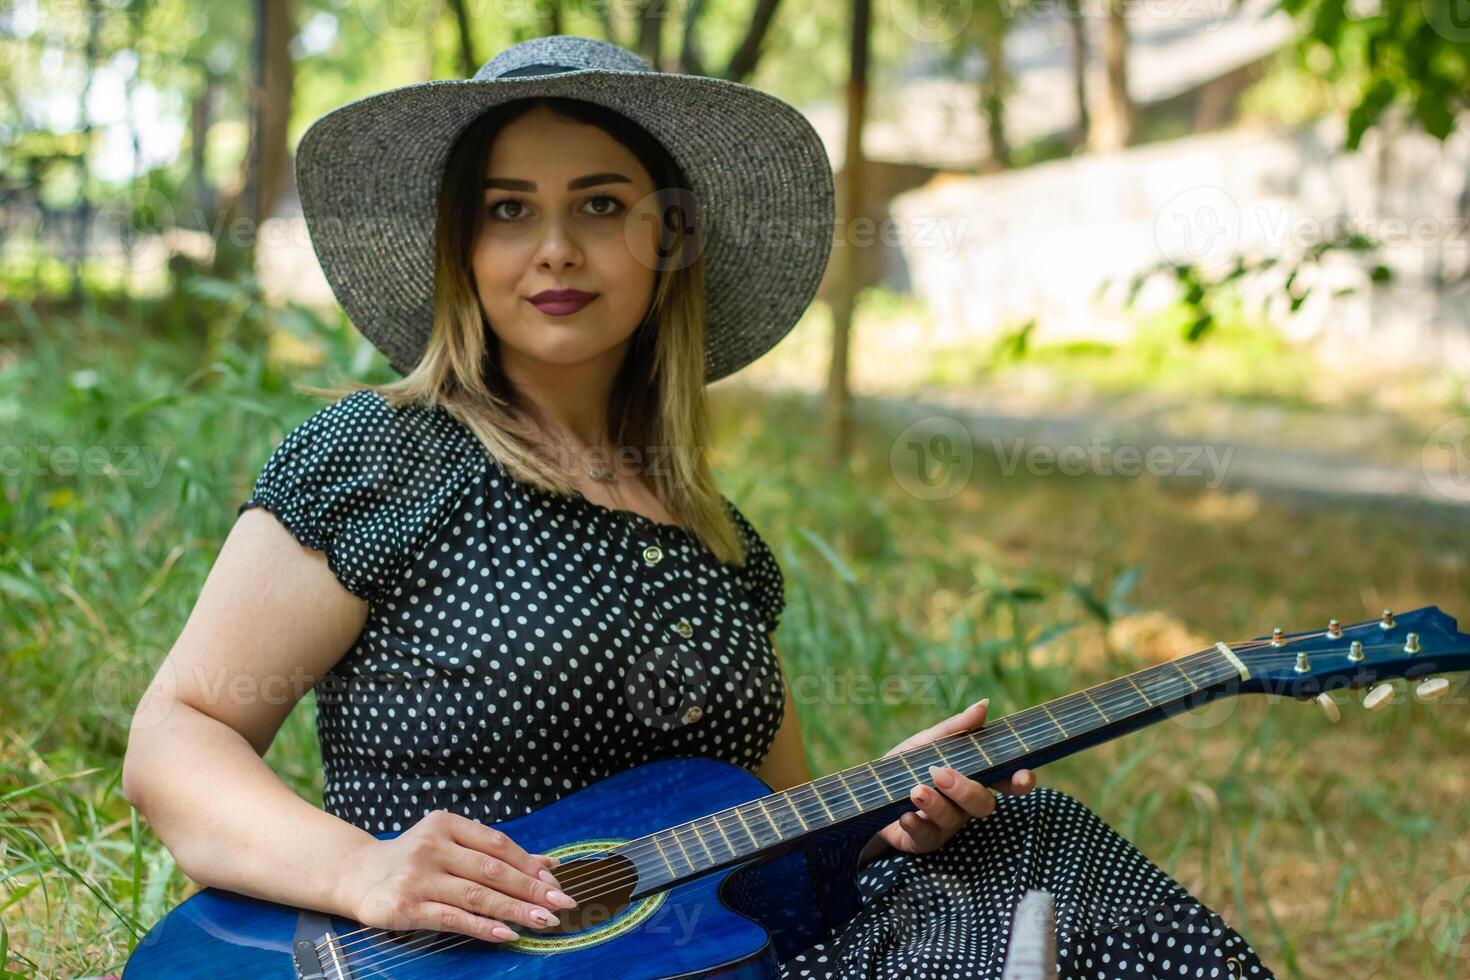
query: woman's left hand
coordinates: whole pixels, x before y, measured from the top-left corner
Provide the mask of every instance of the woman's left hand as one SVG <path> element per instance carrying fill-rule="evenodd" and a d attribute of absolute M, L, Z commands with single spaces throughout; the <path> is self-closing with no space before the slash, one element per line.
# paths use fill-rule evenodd
<path fill-rule="evenodd" d="M 939 849 L 972 818 L 988 816 L 995 809 L 996 797 L 991 789 L 948 767 L 932 767 L 930 773 L 935 785 L 917 783 L 909 795 L 919 810 L 907 812 L 875 834 L 861 854 L 860 866 L 879 856 L 890 847 L 908 853 L 925 853 Z M 982 726 L 988 706 L 988 698 L 895 745 L 884 757 L 933 741 L 938 738 Z M 1022 769 L 994 787 L 1009 795 L 1021 795 L 1035 788 L 1036 780 L 1033 770 Z"/>

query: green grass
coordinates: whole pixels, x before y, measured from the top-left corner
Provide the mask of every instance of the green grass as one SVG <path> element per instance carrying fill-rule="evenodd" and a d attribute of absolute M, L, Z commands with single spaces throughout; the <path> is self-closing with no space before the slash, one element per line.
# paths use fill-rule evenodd
<path fill-rule="evenodd" d="M 716 390 L 720 480 L 774 546 L 786 575 L 788 604 L 777 635 L 816 772 L 860 762 L 984 695 L 998 715 L 1211 642 L 1428 604 L 1470 616 L 1465 532 L 1346 509 L 1295 510 L 1244 494 L 1196 491 L 1140 479 L 1008 476 L 982 452 L 964 490 L 942 502 L 907 495 L 888 467 L 894 430 L 863 422 L 851 473 L 827 470 L 814 428 L 788 424 L 805 406 L 727 385 Z M 269 349 L 300 354 L 291 331 L 318 338 L 323 362 L 369 378 L 391 376 L 339 319 L 318 323 L 303 311 L 266 311 L 242 291 L 219 287 L 182 305 L 103 302 L 83 311 L 19 309 L 0 318 L 0 419 L 6 447 L 69 446 L 99 458 L 78 474 L 51 464 L 0 468 L 0 855 L 0 957 L 12 974 L 76 977 L 118 969 L 141 932 L 190 890 L 163 848 L 122 799 L 118 783 L 130 709 L 153 667 L 172 644 L 259 465 L 284 432 L 318 404 L 294 393 L 287 378 L 316 383 L 329 368 L 267 359 L 254 327 L 268 316 L 280 328 Z M 1456 977 L 1470 972 L 1463 894 L 1449 892 L 1469 867 L 1470 720 L 1461 694 L 1436 708 L 1406 703 L 1372 715 L 1345 705 L 1343 723 L 1330 727 L 1313 706 L 1240 699 L 1043 767 L 1041 781 L 1076 794 L 1239 929 L 1285 977 Z M 294 790 L 319 800 L 318 758 L 309 703 L 294 714 L 267 758 Z M 127 473 L 128 459 L 151 454 L 160 469 Z"/>

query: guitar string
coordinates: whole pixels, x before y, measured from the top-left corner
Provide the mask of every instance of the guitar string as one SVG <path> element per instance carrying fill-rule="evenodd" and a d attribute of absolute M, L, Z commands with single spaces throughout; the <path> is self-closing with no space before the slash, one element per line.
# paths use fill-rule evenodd
<path fill-rule="evenodd" d="M 913 752 L 927 747 L 931 747 L 936 743 L 950 738 L 963 739 L 968 733 L 983 732 L 994 732 L 1002 734 L 1006 732 L 1017 732 L 1021 737 L 1047 727 L 1043 725 L 1030 728 L 1015 729 L 1008 724 L 1006 717 L 1002 717 L 979 728 L 970 730 L 966 733 L 961 733 L 950 736 L 945 736 L 935 742 L 925 743 L 912 747 L 904 752 Z M 907 767 L 895 754 L 881 758 L 870 763 L 856 765 L 836 773 L 828 774 L 820 779 L 832 779 L 840 775 L 848 773 L 855 773 L 863 769 L 871 769 L 874 775 L 881 781 L 886 775 Z M 639 844 L 642 841 L 652 839 L 656 834 L 629 841 L 610 850 L 615 850 L 620 854 L 631 857 L 635 855 L 641 856 L 641 852 L 648 849 L 648 845 Z M 720 817 L 749 805 L 755 801 L 744 802 L 714 813 L 704 815 L 688 822 L 689 824 L 707 820 L 713 822 L 717 829 L 724 829 L 719 821 Z M 1073 692 L 1053 700 L 1059 703 L 1075 698 L 1080 698 L 1104 706 L 1113 706 L 1125 699 L 1115 699 L 1098 702 L 1094 699 L 1084 698 L 1082 692 Z M 1100 686 L 1114 684 L 1134 675 L 1166 665 L 1161 664 L 1143 668 L 1129 674 L 1110 679 L 1095 686 Z M 1181 662 L 1217 653 L 1213 650 L 1202 650 L 1177 659 Z M 812 780 L 806 783 L 783 792 L 791 793 L 806 786 L 813 786 L 820 780 Z M 369 931 L 370 927 L 344 934 L 342 938 L 353 935 L 357 932 Z M 687 840 L 677 836 L 677 830 L 673 839 L 682 844 Z M 579 885 L 586 885 L 590 879 L 576 879 Z M 880 773 L 878 766 L 882 766 L 888 771 Z M 689 841 L 698 835 L 699 831 L 695 830 Z M 1133 699 L 1133 692 L 1128 691 L 1128 699 Z M 1179 678 L 1171 677 L 1170 682 L 1177 682 Z M 848 795 L 858 802 L 849 789 Z M 996 726 L 991 729 L 990 725 Z"/>
<path fill-rule="evenodd" d="M 432 954 L 442 952 L 475 940 L 475 937 L 465 937 L 442 933 L 430 932 L 430 936 L 439 937 L 437 942 L 431 940 L 416 947 L 406 944 L 400 949 L 396 959 L 390 954 L 387 960 L 394 965 L 413 960 L 420 959 Z M 1385 644 L 1365 645 L 1365 650 L 1400 646 L 1396 644 Z M 1285 651 L 1284 655 L 1295 659 L 1295 651 Z M 1250 652 L 1243 646 L 1234 652 Z M 1260 665 L 1264 667 L 1272 665 L 1267 661 Z M 1307 637 L 1296 637 L 1301 640 Z"/>
<path fill-rule="evenodd" d="M 613 881 L 620 876 L 625 879 L 618 884 L 624 884 L 629 880 L 636 881 L 639 876 L 635 873 L 630 877 L 625 872 L 618 870 L 605 872 L 585 878 L 568 879 L 575 882 L 575 886 L 563 884 L 568 888 L 576 887 L 579 891 L 596 882 L 598 888 L 608 887 L 607 882 Z M 989 731 L 1001 732 L 1007 737 L 1015 737 L 1029 733 L 1033 735 L 1040 731 L 1044 731 L 1054 728 L 1066 735 L 1066 729 L 1053 721 L 1047 721 L 1037 725 L 1019 729 L 998 727 Z M 895 802 L 903 797 L 893 797 L 881 783 L 883 776 L 879 776 L 879 784 L 877 792 L 869 794 L 862 800 L 855 794 L 849 793 L 860 808 L 888 796 L 891 802 Z M 969 732 L 948 736 L 912 747 L 908 752 L 928 747 L 932 747 L 937 743 L 952 739 L 960 743 L 962 748 L 969 735 L 975 732 L 986 732 L 986 725 L 980 728 L 971 730 Z M 1217 651 L 1207 649 L 1169 661 L 1133 672 L 1138 673 L 1166 666 L 1171 663 L 1180 664 L 1202 657 L 1207 657 Z M 1260 640 L 1258 641 L 1249 641 L 1231 649 L 1236 653 L 1251 653 L 1261 649 L 1270 648 L 1270 640 Z M 409 948 L 403 942 L 390 941 L 390 942 L 376 946 L 358 948 L 351 951 L 351 955 L 361 956 L 369 954 L 385 945 L 392 945 L 398 947 L 400 952 L 406 952 Z M 1219 681 L 1211 682 L 1202 688 L 1193 687 L 1190 680 L 1191 687 L 1187 690 L 1175 693 L 1166 694 L 1166 700 L 1186 697 L 1190 694 L 1205 690 Z M 715 814 L 699 818 L 691 823 L 701 820 L 713 819 L 717 828 L 719 828 L 718 818 L 721 814 L 752 805 L 755 801 L 748 801 Z M 615 849 L 614 852 L 631 859 L 633 854 L 641 854 L 649 851 L 649 846 L 642 845 L 629 851 Z M 902 768 L 910 768 L 907 763 L 900 760 L 895 756 L 889 756 L 877 762 L 893 761 L 899 764 L 887 767 L 890 773 Z M 642 840 L 652 838 L 661 834 L 666 834 L 670 831 L 666 830 L 631 841 L 619 846 L 621 848 L 625 848 Z M 1101 702 L 1095 702 L 1098 707 L 1107 706 L 1113 706 L 1126 699 L 1121 696 L 1110 700 L 1105 700 Z M 1325 632 L 1320 634 L 1302 634 L 1290 637 L 1287 642 L 1299 641 L 1312 638 L 1319 635 L 1326 635 Z M 1083 696 L 1083 692 L 1074 692 L 1053 700 L 1060 706 L 1060 702 Z M 1394 642 L 1393 644 L 1372 644 L 1371 648 L 1376 649 L 1401 646 Z M 982 760 L 978 757 L 961 761 L 958 765 L 967 766 L 972 763 L 977 763 Z M 1294 659 L 1297 651 L 1282 651 L 1282 656 Z M 1175 684 L 1186 679 L 1182 676 L 1177 678 L 1171 677 L 1167 683 Z M 347 948 L 356 945 L 360 947 L 362 943 L 374 937 L 368 937 L 368 939 L 359 940 L 354 944 L 347 944 Z M 1129 674 L 1104 683 L 1114 683 L 1133 675 Z M 428 931 L 429 936 L 441 937 L 445 934 L 434 931 Z M 682 842 L 675 829 L 673 840 Z M 973 752 L 979 752 L 978 748 L 972 745 L 968 749 Z M 1128 700 L 1132 700 L 1133 696 L 1130 692 L 1126 698 Z M 998 726 L 1004 721 L 1004 717 L 996 722 Z M 870 765 L 876 771 L 878 762 Z M 802 786 L 811 786 L 816 781 L 812 781 Z M 695 830 L 692 836 L 697 837 L 699 832 Z M 464 937 L 464 941 L 470 941 L 471 937 Z M 449 934 L 448 939 L 454 939 L 453 934 Z M 1343 629 L 1344 639 L 1348 630 Z M 369 927 L 356 932 L 368 931 Z M 343 937 L 353 935 L 356 933 L 348 933 Z M 864 766 L 852 767 L 856 769 L 864 768 Z M 755 838 L 753 834 L 749 834 L 754 842 Z M 1022 741 L 1024 747 L 1024 740 L 1018 737 L 1018 741 Z M 391 935 L 386 932 L 382 932 L 381 935 Z M 792 789 L 799 789 L 803 787 L 799 786 Z M 424 950 L 429 951 L 427 945 Z M 340 951 L 345 947 L 339 947 Z M 672 865 L 669 870 L 673 870 Z"/>
<path fill-rule="evenodd" d="M 430 932 L 427 939 L 416 940 L 416 944 L 402 944 L 395 950 L 382 952 L 376 961 L 369 960 L 370 968 L 386 968 L 446 951 L 472 941 L 476 938 L 450 934 Z M 350 956 L 361 957 L 382 950 L 382 945 L 352 951 Z M 862 802 L 862 804 L 883 798 L 889 794 L 881 790 Z M 972 762 L 979 763 L 982 759 L 977 753 Z M 587 881 L 578 880 L 578 886 L 585 886 Z M 627 880 L 637 880 L 636 874 Z M 965 766 L 967 762 L 961 761 L 958 765 Z"/>
<path fill-rule="evenodd" d="M 1049 722 L 1045 722 L 1040 725 L 1029 728 L 1013 729 L 1005 729 L 997 728 L 991 730 L 1005 733 L 1013 736 L 1018 733 L 1025 734 L 1028 730 L 1033 734 L 1037 731 L 1055 727 L 1065 735 L 1067 731 L 1062 726 Z M 893 797 L 880 783 L 878 793 L 871 795 L 867 800 L 859 801 L 857 796 L 849 792 L 849 794 L 860 807 L 877 799 L 881 799 L 886 796 L 890 797 L 890 802 L 894 802 L 901 797 Z M 1235 652 L 1239 653 L 1244 652 L 1252 652 L 1255 650 L 1269 647 L 1269 641 L 1262 640 L 1260 641 L 1251 641 L 1248 643 L 1242 643 L 1239 647 L 1235 648 Z M 575 881 L 576 886 L 580 889 L 596 881 L 601 886 L 603 882 L 599 881 L 599 876 L 595 875 L 589 878 L 569 879 Z M 1204 690 L 1220 681 L 1212 681 L 1202 688 L 1194 688 L 1191 690 L 1168 695 L 1167 697 L 1176 698 L 1182 695 L 1186 697 L 1191 693 Z M 1199 656 L 1204 655 L 1208 655 L 1214 651 L 1205 650 L 1198 653 L 1179 658 L 1171 662 L 1178 663 L 1182 663 Z M 1303 634 L 1291 637 L 1288 641 L 1298 641 L 1311 638 L 1315 635 L 1327 635 L 1326 634 Z M 1072 698 L 1081 696 L 1081 692 L 1075 692 L 1071 695 L 1064 696 L 1054 700 L 1058 705 L 1062 702 Z M 944 738 L 927 743 L 921 743 L 921 745 L 913 747 L 913 749 L 918 749 L 934 745 L 935 743 L 944 741 Z M 954 736 L 945 737 L 964 742 L 967 733 Z M 1398 644 L 1374 644 L 1371 648 L 1376 649 L 1381 647 L 1396 646 Z M 604 872 L 600 877 L 605 879 L 611 878 L 616 872 Z M 1295 657 L 1295 651 L 1284 651 L 1285 656 Z M 366 953 L 370 949 L 361 949 L 354 951 L 359 954 Z M 1182 678 L 1170 678 L 1170 683 L 1176 683 Z M 1101 703 L 1110 705 L 1116 702 L 1112 701 L 1106 701 Z M 1171 661 L 1167 661 L 1162 664 L 1153 666 L 1165 666 Z M 727 808 L 727 811 L 721 811 L 721 813 L 726 812 L 730 809 L 739 809 L 739 806 L 732 808 Z M 438 935 L 438 933 L 431 931 L 429 935 Z M 983 726 L 981 729 L 971 730 L 984 732 Z M 629 844 L 637 843 L 636 842 L 627 842 L 624 846 L 625 847 Z M 637 875 L 632 876 L 632 880 L 637 880 Z M 753 844 L 755 841 L 753 833 L 751 836 Z M 751 801 L 747 801 L 747 804 L 742 804 L 741 806 L 749 805 Z M 637 853 L 637 848 L 633 851 L 627 853 Z M 886 759 L 894 759 L 894 756 L 890 756 Z M 678 840 L 677 831 L 674 839 Z M 978 762 L 978 760 L 969 760 L 972 762 Z M 891 772 L 896 767 L 890 767 Z M 961 763 L 961 765 L 968 765 L 968 763 Z M 669 870 L 673 870 L 672 863 Z M 565 887 L 572 888 L 571 884 Z M 1141 674 L 1142 670 L 1135 672 Z M 718 821 L 716 821 L 716 826 L 719 826 Z M 364 940 L 358 940 L 359 944 Z M 1153 668 L 1142 668 L 1148 670 Z M 1116 680 L 1120 680 L 1124 678 L 1117 678 Z M 802 785 L 813 785 L 811 783 Z M 799 789 L 802 787 L 797 787 L 794 789 Z M 690 862 L 692 867 L 694 862 Z M 695 831 L 696 836 L 699 832 Z M 1024 741 L 1019 738 L 1018 741 Z M 352 935 L 352 933 L 348 933 L 347 935 Z M 1124 675 L 1125 677 L 1132 675 Z M 903 766 L 907 766 L 906 762 Z M 656 835 L 648 835 L 651 837 Z"/>
<path fill-rule="evenodd" d="M 926 743 L 921 743 L 906 750 L 906 752 L 915 752 L 925 748 L 932 748 L 938 743 L 950 743 L 951 748 L 963 747 L 969 739 L 970 734 L 978 732 L 982 733 L 995 732 L 1003 738 L 1015 738 L 1021 749 L 1025 747 L 1025 735 L 1035 735 L 1039 732 L 1049 732 L 1052 728 L 1064 735 L 1069 735 L 1064 727 L 1054 721 L 1043 721 L 1038 717 L 1039 724 L 1031 724 L 1027 726 L 1017 727 L 1005 725 L 1005 718 L 995 721 L 995 728 L 990 730 L 988 726 L 983 726 L 978 729 L 973 729 L 966 733 L 959 733 Z M 882 778 L 906 767 L 913 775 L 913 768 L 895 755 L 890 755 L 875 763 L 865 766 L 871 768 L 878 778 L 878 785 L 875 792 L 864 792 L 861 788 L 859 793 L 854 793 L 848 790 L 848 794 L 860 810 L 867 805 L 884 798 L 889 798 L 889 802 L 894 802 L 902 798 L 895 798 L 891 795 L 891 791 L 882 785 Z M 1090 701 L 1105 720 L 1106 716 L 1101 712 L 1101 708 L 1108 707 L 1115 707 L 1125 701 L 1134 701 L 1136 693 L 1123 688 L 1122 691 L 1113 692 L 1113 696 L 1108 696 L 1100 701 L 1094 698 L 1083 698 L 1082 692 L 1074 692 L 1053 700 L 1055 705 L 1062 711 L 1061 702 L 1069 702 L 1075 699 L 1082 701 Z M 586 877 L 579 879 L 569 879 L 562 885 L 568 889 L 581 890 L 593 883 L 599 887 L 603 887 L 604 883 L 611 882 L 619 876 L 626 877 L 626 871 L 619 870 L 604 871 L 596 876 Z M 1169 685 L 1176 685 L 1181 682 L 1185 682 L 1185 690 L 1164 692 L 1164 701 L 1171 702 L 1180 696 L 1185 696 L 1203 689 L 1196 685 L 1192 679 L 1188 680 L 1183 676 L 1169 676 Z M 630 845 L 637 845 L 627 851 L 618 848 L 616 853 L 630 858 L 639 857 L 650 850 L 647 845 L 640 845 L 637 839 L 619 846 L 626 849 Z M 353 943 L 346 943 L 342 946 L 338 946 L 339 951 L 349 951 L 354 955 L 363 955 L 368 954 L 377 948 L 362 948 L 362 942 L 368 942 L 373 937 L 366 937 Z M 744 804 L 740 804 L 715 814 L 710 814 L 697 820 L 713 820 L 717 828 L 723 831 L 717 819 L 720 815 L 740 810 L 744 807 L 751 807 L 752 801 L 748 801 Z M 968 768 L 973 763 L 979 763 L 979 757 L 962 760 L 959 753 L 951 752 L 950 762 Z M 1181 663 L 1214 654 L 1213 649 L 1205 649 L 1205 651 L 1199 651 L 1195 654 L 1191 654 L 1178 658 L 1172 663 Z M 684 845 L 685 841 L 684 837 L 679 836 L 679 832 L 675 828 L 672 839 Z M 1132 673 L 1141 673 L 1146 670 L 1150 670 L 1164 666 L 1171 661 L 1165 663 L 1145 668 Z M 974 745 L 969 746 L 973 754 L 983 755 L 982 751 Z M 813 786 L 816 780 L 786 791 L 787 792 L 803 788 L 803 786 Z M 1115 683 L 1133 674 L 1124 674 L 1126 675 L 1103 683 Z M 697 837 L 699 832 L 691 827 L 691 837 Z M 390 945 L 404 947 L 402 942 L 391 942 Z M 344 933 L 344 936 L 337 937 L 338 940 L 356 933 Z M 370 926 L 356 932 L 369 932 Z M 865 765 L 858 765 L 852 770 L 860 770 Z M 748 836 L 751 836 L 751 842 L 756 842 L 754 835 L 750 835 L 747 830 Z M 883 771 L 878 769 L 878 764 L 883 764 Z M 1213 680 L 1208 686 L 1212 686 L 1218 680 Z M 438 932 L 431 932 L 432 936 L 438 936 Z M 1155 688 L 1155 693 L 1160 692 L 1161 688 Z M 638 880 L 636 874 L 631 880 Z M 941 759 L 945 757 L 941 751 Z M 672 863 L 669 871 L 673 870 Z M 792 804 L 793 808 L 798 804 Z M 735 848 L 731 848 L 733 853 Z M 710 852 L 712 858 L 713 852 Z M 325 948 L 325 942 L 322 947 Z"/>
<path fill-rule="evenodd" d="M 1258 649 L 1262 649 L 1269 646 L 1269 641 L 1252 641 L 1249 643 L 1244 643 L 1234 650 L 1238 653 L 1245 652 L 1252 652 Z M 595 875 L 591 878 L 583 879 L 575 879 L 576 883 L 579 888 L 584 886 L 598 879 Z M 1311 638 L 1315 635 L 1327 635 L 1324 633 L 1322 634 L 1303 634 L 1291 637 L 1288 641 L 1297 641 Z M 886 787 L 882 787 L 880 782 L 880 791 L 872 798 L 879 799 L 891 795 L 886 791 Z M 1396 646 L 1399 644 L 1374 644 L 1370 646 L 1373 649 L 1385 648 L 1391 646 Z M 1075 692 L 1074 695 L 1069 695 L 1055 700 L 1060 705 L 1061 702 L 1077 695 L 1082 692 Z M 1183 662 L 1197 655 L 1191 655 L 1188 657 L 1184 657 L 1178 658 L 1176 662 Z M 1295 657 L 1295 651 L 1284 651 L 1285 656 Z M 1205 688 L 1196 688 L 1195 691 L 1204 690 L 1211 686 L 1218 681 L 1208 683 Z M 1059 725 L 1052 726 L 1050 727 L 1055 727 L 1064 734 L 1066 734 L 1066 730 Z M 1016 729 L 1008 730 L 1013 734 L 1016 732 L 1023 732 L 1028 729 Z M 924 747 L 926 745 L 933 745 L 934 741 L 930 743 L 924 743 L 919 746 L 913 747 L 916 749 Z M 368 950 L 357 950 L 356 952 L 360 954 L 370 951 Z M 954 738 L 964 739 L 964 735 L 950 737 Z M 1210 651 L 1206 650 L 1199 653 L 1207 655 Z M 857 797 L 853 794 L 849 793 L 849 795 L 853 797 L 856 803 Z M 1177 678 L 1171 678 L 1171 683 L 1177 682 Z M 429 935 L 438 935 L 438 933 L 430 931 Z M 891 798 L 890 802 L 896 801 L 897 798 Z M 1195 693 L 1193 692 L 1187 692 L 1183 695 L 1188 697 L 1188 693 Z M 1030 729 L 1034 733 L 1037 729 L 1035 728 Z M 751 835 L 753 843 L 755 840 L 754 836 Z M 636 880 L 636 875 L 635 873 L 633 880 Z M 1047 725 L 1043 725 L 1042 728 L 1048 727 Z M 672 865 L 670 865 L 670 870 L 673 870 Z M 983 731 L 983 727 L 982 729 L 978 729 L 978 731 Z M 996 731 L 1000 731 L 1002 729 L 995 729 Z M 859 803 L 859 807 L 864 804 Z M 1164 666 L 1163 664 L 1155 666 Z M 1143 668 L 1146 670 L 1151 668 Z M 941 740 L 933 740 L 936 742 Z M 811 784 L 803 784 L 807 786 Z M 715 823 L 718 827 L 718 822 Z M 569 885 L 568 888 L 573 887 Z M 350 933 L 346 935 L 352 935 Z M 1170 662 L 1165 662 L 1166 664 Z"/>
<path fill-rule="evenodd" d="M 613 887 L 622 883 L 619 878 L 626 880 L 638 880 L 636 874 L 629 877 L 626 870 L 621 867 L 610 871 L 604 870 L 590 876 L 579 878 L 569 878 L 563 885 L 565 890 L 585 890 L 590 886 L 595 886 L 600 889 L 604 887 Z M 407 947 L 400 941 L 391 940 L 371 946 L 364 946 L 363 943 L 370 942 L 377 936 L 368 936 L 351 943 L 337 945 L 338 951 L 359 957 L 370 954 L 387 946 L 393 946 L 398 947 L 398 953 L 414 947 Z M 891 794 L 881 785 L 881 776 L 875 792 L 865 792 L 860 788 L 858 794 L 848 793 L 860 809 Z M 1113 707 L 1128 699 L 1122 696 L 1116 696 L 1096 703 L 1101 707 Z M 951 753 L 952 758 L 959 766 L 968 766 L 970 760 L 961 759 L 961 753 Z M 949 738 L 956 740 L 956 744 L 963 744 L 966 736 L 962 734 L 951 735 L 935 741 L 944 741 Z M 650 849 L 646 846 L 639 846 L 629 853 L 640 856 L 644 853 L 649 853 Z M 989 729 L 988 725 L 974 731 L 985 732 L 989 730 L 999 732 L 1004 731 L 1000 727 L 1001 721 L 997 720 L 995 729 Z M 427 935 L 436 939 L 442 939 L 445 934 L 435 931 L 429 931 Z M 913 750 L 934 746 L 935 742 L 931 742 L 912 747 Z M 895 772 L 906 766 L 888 766 L 888 772 Z M 894 757 L 890 756 L 878 761 L 894 762 Z M 1181 676 L 1169 679 L 1174 683 L 1181 681 Z M 977 749 L 974 761 L 978 762 L 980 757 Z M 349 933 L 336 939 L 345 938 L 355 933 Z M 739 807 L 733 807 L 719 813 L 724 813 Z M 704 820 L 716 814 L 697 819 Z M 640 838 L 626 844 L 635 844 Z M 1023 734 L 1028 729 L 1019 729 Z M 1113 693 L 1121 695 L 1121 691 Z M 1034 726 L 1038 729 L 1043 726 Z M 324 943 L 321 948 L 326 948 Z M 361 932 L 367 930 L 357 930 Z"/>

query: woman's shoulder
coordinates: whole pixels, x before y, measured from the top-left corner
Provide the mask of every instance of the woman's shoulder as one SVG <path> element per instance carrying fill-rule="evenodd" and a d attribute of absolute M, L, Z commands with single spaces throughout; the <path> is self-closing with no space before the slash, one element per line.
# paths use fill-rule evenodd
<path fill-rule="evenodd" d="M 321 447 L 346 456 L 382 457 L 385 462 L 396 463 L 411 461 L 417 464 L 440 465 L 470 456 L 477 441 L 443 408 L 419 403 L 393 404 L 381 393 L 373 389 L 360 389 L 320 408 L 300 424 L 287 438 L 312 441 Z"/>

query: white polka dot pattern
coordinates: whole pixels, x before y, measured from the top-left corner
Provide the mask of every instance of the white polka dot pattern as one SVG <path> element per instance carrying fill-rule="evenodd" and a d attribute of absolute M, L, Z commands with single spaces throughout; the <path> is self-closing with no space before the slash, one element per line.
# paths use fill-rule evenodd
<path fill-rule="evenodd" d="M 239 507 L 265 506 L 305 545 L 322 550 L 343 586 L 369 602 L 368 620 L 353 647 L 316 687 L 326 810 L 372 832 L 402 831 L 433 808 L 450 809 L 489 823 L 521 815 L 616 772 L 656 759 L 692 755 L 721 759 L 753 771 L 762 763 L 783 716 L 784 690 L 769 636 L 784 606 L 784 579 L 769 548 L 743 514 L 725 498 L 749 551 L 744 566 L 722 563 L 688 530 L 576 497 L 562 497 L 514 480 L 463 425 L 442 409 L 390 406 L 375 392 L 359 391 L 321 409 L 290 432 L 263 466 L 250 498 Z"/>
<path fill-rule="evenodd" d="M 991 816 L 970 821 L 939 850 L 918 856 L 891 852 L 864 868 L 858 878 L 865 906 L 836 938 L 802 952 L 782 965 L 781 976 L 790 980 L 853 978 L 1001 978 L 1010 935 L 1012 912 L 1029 888 L 1046 889 L 1056 901 L 1058 976 L 1083 980 L 1218 978 L 1232 980 L 1275 977 L 1239 934 L 1077 799 L 1052 787 L 1039 787 L 1022 797 L 1000 796 Z"/>
<path fill-rule="evenodd" d="M 782 718 L 784 691 L 769 637 L 784 607 L 784 581 L 774 556 L 745 516 L 726 500 L 749 551 L 744 567 L 722 564 L 686 530 L 576 497 L 560 498 L 515 481 L 452 416 L 440 409 L 392 408 L 374 392 L 359 391 L 321 409 L 290 432 L 267 461 L 241 510 L 265 506 L 305 545 L 322 550 L 343 586 L 369 603 L 368 619 L 353 647 L 316 688 L 326 810 L 372 832 L 402 831 L 431 810 L 444 807 L 489 823 L 519 816 L 614 773 L 656 759 L 688 755 L 715 757 L 754 771 L 764 758 Z M 1093 978 L 1271 978 L 1246 942 L 1079 802 L 1044 786 L 1021 798 L 1000 797 L 995 814 L 970 823 L 938 852 L 917 856 L 890 854 L 862 871 L 865 908 L 837 938 L 793 957 L 781 969 L 786 978 L 1000 977 L 1010 930 L 1009 915 L 1027 888 L 1044 888 L 1056 898 L 1061 976 Z"/>

